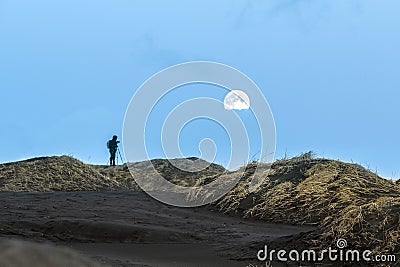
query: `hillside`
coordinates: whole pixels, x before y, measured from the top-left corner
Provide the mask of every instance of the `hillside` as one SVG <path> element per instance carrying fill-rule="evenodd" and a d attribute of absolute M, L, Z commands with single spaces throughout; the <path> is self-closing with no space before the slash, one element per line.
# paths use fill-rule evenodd
<path fill-rule="evenodd" d="M 236 213 L 248 218 L 254 218 L 276 223 L 285 223 L 318 226 L 318 230 L 300 238 L 294 237 L 288 241 L 287 246 L 300 246 L 298 240 L 303 240 L 303 247 L 325 249 L 330 245 L 335 248 L 335 242 L 341 238 L 345 238 L 351 248 L 368 249 L 376 253 L 395 253 L 399 260 L 400 250 L 400 188 L 399 184 L 381 177 L 357 164 L 344 163 L 339 161 L 313 158 L 310 152 L 295 158 L 277 161 L 273 164 L 269 173 L 265 172 L 265 180 L 258 190 L 252 194 L 247 191 L 252 172 L 257 165 L 253 164 L 246 166 L 246 175 L 237 186 L 214 204 L 220 211 L 228 213 Z"/>
<path fill-rule="evenodd" d="M 17 162 L 2 164 L 0 166 L 0 191 L 8 191 L 12 192 L 29 191 L 45 192 L 54 191 L 86 191 L 109 190 L 115 189 L 119 187 L 119 183 L 115 179 L 111 179 L 90 166 L 85 164 L 80 161 L 68 156 L 55 156 L 53 157 L 44 157 L 31 159 Z"/>
<path fill-rule="evenodd" d="M 317 226 L 317 230 L 302 236 L 293 236 L 285 241 L 287 246 L 299 246 L 324 249 L 328 246 L 335 246 L 335 242 L 340 238 L 345 238 L 351 248 L 370 249 L 377 253 L 395 253 L 400 260 L 400 184 L 383 178 L 359 165 L 337 161 L 312 157 L 310 152 L 295 158 L 279 160 L 272 164 L 270 171 L 268 165 L 253 163 L 243 167 L 244 175 L 237 186 L 221 199 L 211 205 L 215 209 L 228 214 L 232 213 L 245 217 L 276 223 Z M 139 190 L 126 165 L 114 167 L 87 165 L 70 157 L 62 156 L 58 157 L 37 158 L 24 161 L 0 165 L 0 191 L 40 191 L 44 192 L 55 191 Z M 235 176 L 239 172 L 227 172 L 223 167 L 213 164 L 203 171 L 196 173 L 180 171 L 167 160 L 157 159 L 150 162 L 129 163 L 133 175 L 148 175 L 149 169 L 154 167 L 157 171 L 172 182 L 183 186 L 207 184 L 221 174 L 228 178 Z M 256 192 L 249 193 L 248 186 L 256 167 L 260 169 L 259 175 L 263 178 L 263 183 Z M 200 194 L 188 197 L 202 197 Z"/>
<path fill-rule="evenodd" d="M 0 164 L 0 191 L 18 192 L 22 191 L 39 192 L 62 191 L 88 191 L 111 190 L 140 190 L 132 177 L 137 175 L 144 176 L 150 175 L 153 168 L 160 174 L 172 183 L 183 186 L 192 186 L 201 178 L 207 177 L 212 180 L 220 174 L 226 172 L 224 168 L 216 164 L 210 164 L 201 160 L 197 164 L 209 166 L 200 172 L 192 172 L 179 170 L 167 160 L 163 159 L 157 159 L 129 164 L 130 172 L 127 164 L 113 167 L 85 164 L 78 160 L 68 156 L 54 156 L 52 157 L 40 157 L 12 163 Z M 171 160 L 174 164 L 184 163 L 184 159 L 175 159 Z M 198 158 L 187 158 L 192 161 Z"/>

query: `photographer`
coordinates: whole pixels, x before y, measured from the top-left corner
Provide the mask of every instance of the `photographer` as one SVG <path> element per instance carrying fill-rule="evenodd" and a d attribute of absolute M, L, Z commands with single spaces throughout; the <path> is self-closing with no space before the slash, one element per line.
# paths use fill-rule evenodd
<path fill-rule="evenodd" d="M 120 141 L 117 141 L 117 137 L 118 138 L 115 134 L 112 139 L 107 142 L 107 148 L 109 149 L 110 155 L 110 166 L 115 166 L 115 160 L 116 154 L 118 147 L 118 143 L 120 143 Z"/>

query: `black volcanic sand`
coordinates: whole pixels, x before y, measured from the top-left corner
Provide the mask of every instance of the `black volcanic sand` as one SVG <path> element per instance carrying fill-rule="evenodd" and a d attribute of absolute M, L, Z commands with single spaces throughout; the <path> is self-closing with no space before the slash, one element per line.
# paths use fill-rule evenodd
<path fill-rule="evenodd" d="M 281 238 L 313 230 L 313 228 L 287 225 L 270 224 L 260 221 L 245 220 L 235 216 L 229 216 L 211 210 L 207 207 L 189 208 L 182 208 L 166 205 L 151 198 L 142 192 L 132 191 L 119 192 L 50 192 L 46 193 L 30 192 L 1 192 L 0 219 L 0 235 L 1 239 L 12 238 L 39 241 L 50 241 L 57 245 L 70 247 L 102 263 L 115 266 L 247 266 L 250 262 L 254 263 L 257 251 L 262 248 L 262 244 L 268 244 Z"/>

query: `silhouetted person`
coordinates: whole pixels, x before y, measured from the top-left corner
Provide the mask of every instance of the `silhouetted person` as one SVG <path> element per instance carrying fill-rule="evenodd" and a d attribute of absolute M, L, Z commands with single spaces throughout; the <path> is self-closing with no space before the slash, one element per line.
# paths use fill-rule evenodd
<path fill-rule="evenodd" d="M 110 166 L 115 166 L 115 160 L 116 154 L 118 147 L 118 143 L 121 141 L 117 141 L 117 137 L 118 138 L 115 134 L 112 139 L 107 142 L 107 148 L 109 149 L 110 155 Z"/>

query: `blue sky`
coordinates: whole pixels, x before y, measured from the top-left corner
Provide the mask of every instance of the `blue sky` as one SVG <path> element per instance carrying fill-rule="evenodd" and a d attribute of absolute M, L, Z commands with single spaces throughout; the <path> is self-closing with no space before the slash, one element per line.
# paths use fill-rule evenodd
<path fill-rule="evenodd" d="M 277 134 L 277 157 L 292 156 L 312 149 L 320 156 L 360 163 L 388 178 L 400 178 L 399 152 L 400 42 L 399 1 L 345 0 L 318 1 L 313 0 L 227 1 L 78 1 L 74 0 L 46 1 L 0 0 L 0 81 L 2 125 L 0 136 L 0 163 L 43 155 L 70 154 L 86 162 L 106 164 L 108 157 L 104 142 L 114 134 L 121 135 L 125 110 L 136 89 L 151 75 L 171 65 L 194 60 L 217 61 L 239 69 L 256 82 L 267 98 L 275 118 Z M 187 154 L 196 153 L 186 146 Z"/>

